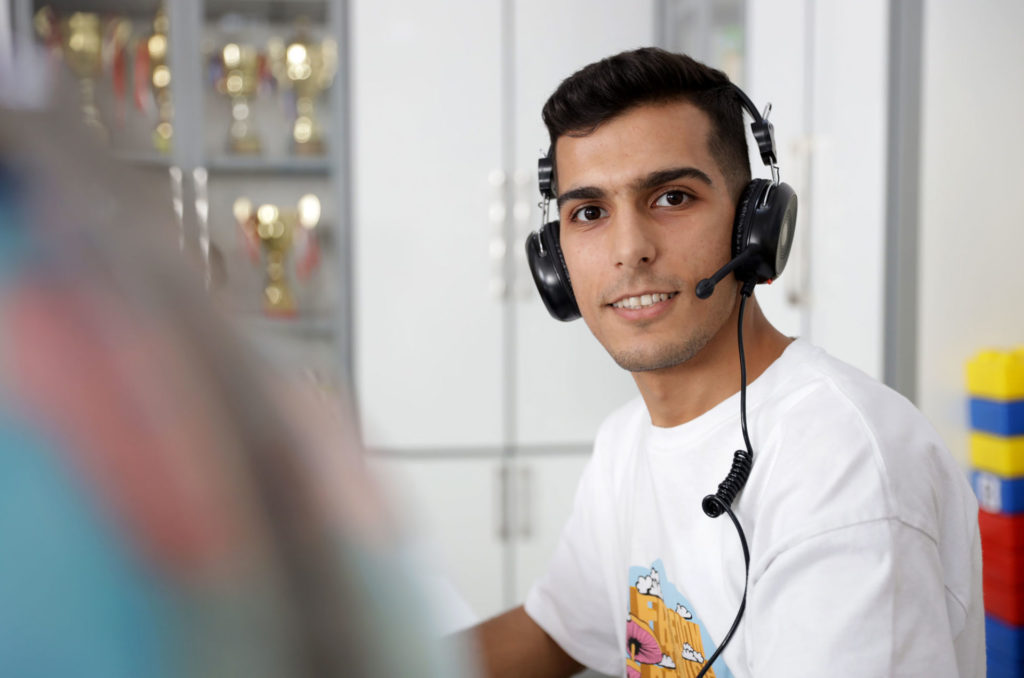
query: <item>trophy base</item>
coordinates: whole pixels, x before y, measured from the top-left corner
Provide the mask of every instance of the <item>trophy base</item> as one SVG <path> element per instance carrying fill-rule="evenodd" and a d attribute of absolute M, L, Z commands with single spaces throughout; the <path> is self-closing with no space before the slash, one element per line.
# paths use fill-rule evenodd
<path fill-rule="evenodd" d="M 264 308 L 264 315 L 270 318 L 283 319 L 291 319 L 296 318 L 298 314 L 296 309 L 278 309 Z"/>
<path fill-rule="evenodd" d="M 165 154 L 170 153 L 173 140 L 173 128 L 169 122 L 161 122 L 152 133 L 151 138 L 154 148 L 159 152 Z"/>
<path fill-rule="evenodd" d="M 322 139 L 316 139 L 304 142 L 293 142 L 292 147 L 293 154 L 299 156 L 317 156 L 325 154 L 325 145 Z"/>
<path fill-rule="evenodd" d="M 236 118 L 231 124 L 228 131 L 227 149 L 230 154 L 253 155 L 262 153 L 262 141 L 258 130 L 245 119 Z"/>
<path fill-rule="evenodd" d="M 227 148 L 230 153 L 236 155 L 258 155 L 262 153 L 262 143 L 259 137 L 245 137 L 241 138 L 232 138 L 229 142 Z"/>
<path fill-rule="evenodd" d="M 297 314 L 292 294 L 288 288 L 276 283 L 271 283 L 264 289 L 264 303 L 263 310 L 266 315 L 272 317 L 295 317 Z"/>

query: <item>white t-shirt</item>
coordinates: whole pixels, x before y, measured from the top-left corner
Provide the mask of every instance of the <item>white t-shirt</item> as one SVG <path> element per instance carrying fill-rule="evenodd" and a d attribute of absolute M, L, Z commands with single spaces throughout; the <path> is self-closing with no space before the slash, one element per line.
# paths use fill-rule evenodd
<path fill-rule="evenodd" d="M 803 340 L 797 340 L 747 390 L 748 429 L 754 452 L 753 473 L 732 507 L 747 536 L 751 559 L 746 612 L 732 640 L 712 668 L 717 677 L 983 676 L 985 671 L 981 560 L 976 501 L 962 471 L 924 417 L 903 397 Z M 700 508 L 703 497 L 714 492 L 730 468 L 734 451 L 743 447 L 738 393 L 696 419 L 674 428 L 655 428 L 640 397 L 613 413 L 601 426 L 570 517 L 547 573 L 529 590 L 525 611 L 572 657 L 596 671 L 638 677 L 643 664 L 659 664 L 666 670 L 647 668 L 648 675 L 691 675 L 713 652 L 732 624 L 743 594 L 744 565 L 738 535 L 727 514 L 711 520 Z"/>

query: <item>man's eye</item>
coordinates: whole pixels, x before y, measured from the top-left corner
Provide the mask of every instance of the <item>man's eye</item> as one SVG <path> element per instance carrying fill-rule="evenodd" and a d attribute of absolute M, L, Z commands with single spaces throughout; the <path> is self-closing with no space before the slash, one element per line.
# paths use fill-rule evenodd
<path fill-rule="evenodd" d="M 670 190 L 660 195 L 655 202 L 655 206 L 662 207 L 668 207 L 679 206 L 692 199 L 690 195 L 680 190 Z"/>
<path fill-rule="evenodd" d="M 607 212 L 602 208 L 592 205 L 588 205 L 580 208 L 573 212 L 570 218 L 574 221 L 587 222 L 596 220 L 603 217 L 607 216 Z"/>

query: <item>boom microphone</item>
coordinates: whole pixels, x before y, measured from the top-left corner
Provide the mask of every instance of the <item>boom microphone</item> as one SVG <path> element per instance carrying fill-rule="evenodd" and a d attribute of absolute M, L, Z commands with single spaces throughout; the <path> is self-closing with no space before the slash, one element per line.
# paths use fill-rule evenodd
<path fill-rule="evenodd" d="M 695 289 L 696 296 L 701 299 L 705 299 L 711 296 L 716 285 L 726 276 L 738 268 L 743 267 L 751 262 L 758 254 L 760 247 L 756 244 L 751 244 L 709 278 L 702 279 L 697 285 Z"/>

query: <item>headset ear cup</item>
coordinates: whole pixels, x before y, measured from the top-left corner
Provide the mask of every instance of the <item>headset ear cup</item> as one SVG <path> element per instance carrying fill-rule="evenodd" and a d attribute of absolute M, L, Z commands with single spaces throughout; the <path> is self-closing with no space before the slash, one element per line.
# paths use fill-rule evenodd
<path fill-rule="evenodd" d="M 755 179 L 745 187 L 737 207 L 733 235 L 733 258 L 750 246 L 757 246 L 757 255 L 751 263 L 736 271 L 739 280 L 761 283 L 773 280 L 781 274 L 788 260 L 796 221 L 797 200 L 794 190 L 787 184 L 781 183 L 777 185 L 766 179 Z"/>
<path fill-rule="evenodd" d="M 787 184 L 782 183 L 775 185 L 765 179 L 766 185 L 762 197 L 752 204 L 750 221 L 744 247 L 757 246 L 756 266 L 749 269 L 748 278 L 752 278 L 758 283 L 772 281 L 782 273 L 788 260 L 796 220 L 797 202 L 794 190 Z"/>
<path fill-rule="evenodd" d="M 555 318 L 562 321 L 570 321 L 580 317 L 579 309 L 572 288 L 560 245 L 559 230 L 561 225 L 557 220 L 546 224 L 537 232 L 531 233 L 526 242 L 526 252 L 530 270 L 543 302 L 549 313 Z"/>
<path fill-rule="evenodd" d="M 733 229 L 732 257 L 738 256 L 746 247 L 749 243 L 752 227 L 751 223 L 756 210 L 756 204 L 760 201 L 767 186 L 771 183 L 764 179 L 754 179 L 745 186 L 738 202 L 735 214 Z"/>
<path fill-rule="evenodd" d="M 764 267 L 760 274 L 764 280 L 774 280 L 783 272 L 789 257 L 794 236 L 798 202 L 794 189 L 787 184 L 781 183 L 772 187 L 767 203 L 755 216 L 754 231 L 751 235 L 751 241 L 760 245 Z"/>

